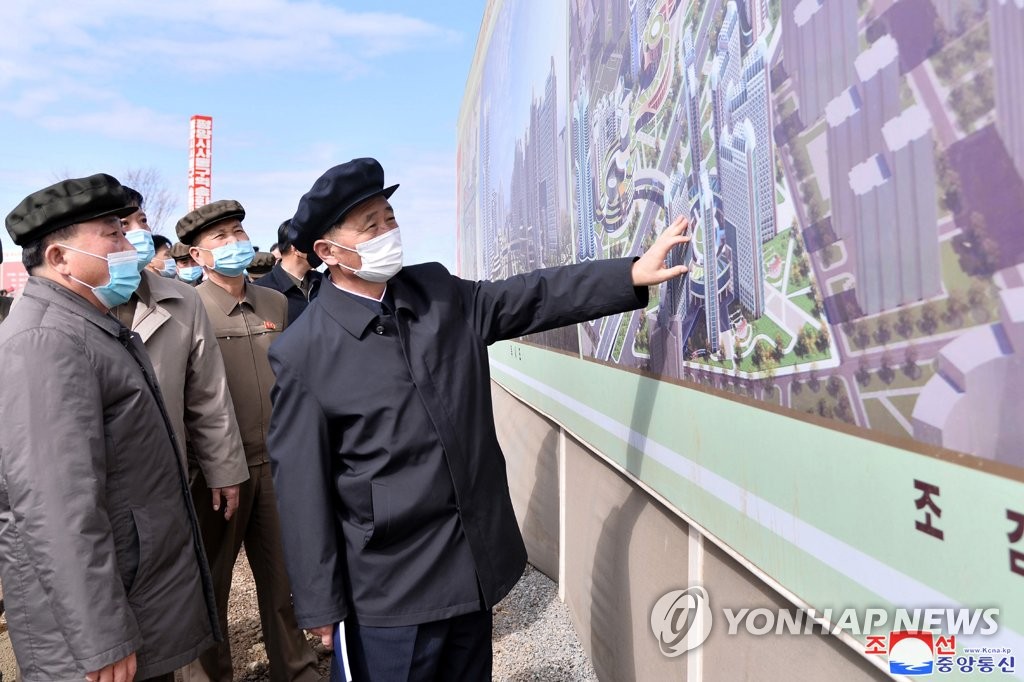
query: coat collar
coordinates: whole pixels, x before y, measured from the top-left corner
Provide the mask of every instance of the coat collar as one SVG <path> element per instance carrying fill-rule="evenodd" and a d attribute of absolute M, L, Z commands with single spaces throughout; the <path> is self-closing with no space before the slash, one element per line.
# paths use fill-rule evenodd
<path fill-rule="evenodd" d="M 322 281 L 317 300 L 329 316 L 356 338 L 362 338 L 370 324 L 377 319 L 378 315 L 333 284 L 327 275 Z M 400 273 L 387 282 L 387 296 L 393 300 L 395 309 L 407 311 L 414 317 L 418 316 L 408 283 Z"/>
<path fill-rule="evenodd" d="M 277 286 L 269 287 L 285 293 L 293 289 L 301 292 L 301 288 L 296 285 L 290 274 L 285 271 L 280 261 L 259 281 L 265 280 L 274 283 Z M 316 291 L 321 283 L 322 278 L 322 274 L 316 270 L 310 270 L 305 276 L 309 281 L 309 289 L 311 293 Z"/>
<path fill-rule="evenodd" d="M 284 293 L 292 288 L 298 289 L 289 275 L 282 268 L 280 261 L 273 266 L 270 272 L 265 275 L 264 278 L 275 284 L 273 288 Z"/>
<path fill-rule="evenodd" d="M 31 298 L 35 298 L 60 307 L 75 315 L 83 318 L 113 336 L 119 338 L 128 331 L 116 318 L 109 314 L 103 314 L 84 298 L 58 283 L 43 277 L 30 276 L 26 284 L 23 296 Z"/>
<path fill-rule="evenodd" d="M 211 280 L 205 280 L 197 288 L 203 289 L 215 303 L 225 316 L 230 316 L 237 306 L 243 303 L 248 304 L 250 308 L 255 308 L 250 296 L 253 285 L 247 282 L 244 288 L 245 295 L 241 302 L 224 289 L 219 286 Z"/>
<path fill-rule="evenodd" d="M 374 312 L 335 286 L 332 282 L 328 281 L 321 289 L 317 300 L 324 309 L 326 313 L 355 338 L 362 338 L 370 324 L 378 317 Z"/>
<path fill-rule="evenodd" d="M 175 281 L 161 276 L 148 270 L 143 270 L 140 285 L 136 293 L 137 299 L 132 327 L 142 338 L 143 342 L 148 341 L 157 330 L 171 318 L 171 314 L 162 304 L 171 300 L 179 300 L 184 298 Z"/>
<path fill-rule="evenodd" d="M 143 270 L 143 278 L 138 291 L 140 299 L 155 304 L 171 299 L 181 299 L 185 297 L 181 291 L 181 286 L 189 286 L 174 279 L 164 277 L 149 270 Z"/>

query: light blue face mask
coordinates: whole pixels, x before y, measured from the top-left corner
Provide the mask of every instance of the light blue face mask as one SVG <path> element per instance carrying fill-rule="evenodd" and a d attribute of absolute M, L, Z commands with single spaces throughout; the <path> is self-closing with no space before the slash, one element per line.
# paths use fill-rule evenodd
<path fill-rule="evenodd" d="M 201 247 L 195 247 L 209 252 L 214 256 L 213 270 L 227 277 L 241 276 L 254 257 L 255 253 L 250 241 L 237 241 L 211 249 L 205 249 Z"/>
<path fill-rule="evenodd" d="M 136 229 L 125 233 L 126 238 L 136 250 L 137 254 L 137 267 L 140 272 L 152 261 L 155 256 L 155 245 L 152 235 L 149 231 L 142 229 Z"/>
<path fill-rule="evenodd" d="M 174 278 L 177 273 L 177 266 L 173 259 L 169 258 L 165 258 L 163 266 L 159 271 L 160 275 L 167 278 Z"/>
<path fill-rule="evenodd" d="M 199 266 L 186 266 L 177 269 L 177 275 L 180 280 L 190 283 L 197 281 L 202 275 L 202 268 Z"/>
<path fill-rule="evenodd" d="M 107 261 L 109 277 L 109 283 L 95 287 L 69 275 L 72 280 L 90 289 L 99 302 L 110 310 L 128 301 L 139 285 L 141 280 L 141 274 L 136 265 L 138 254 L 135 250 L 113 253 L 105 257 L 62 244 L 64 248 Z"/>

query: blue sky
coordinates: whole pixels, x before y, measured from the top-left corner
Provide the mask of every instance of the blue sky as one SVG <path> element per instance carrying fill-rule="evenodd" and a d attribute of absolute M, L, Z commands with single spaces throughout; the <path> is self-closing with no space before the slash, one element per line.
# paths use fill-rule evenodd
<path fill-rule="evenodd" d="M 182 0 L 138 3 L 119 0 L 4 0 L 0 5 L 0 204 L 4 217 L 24 196 L 63 177 L 106 172 L 118 177 L 131 169 L 156 168 L 169 188 L 181 193 L 175 218 L 160 227 L 172 234 L 174 221 L 186 212 L 189 116 L 196 113 L 214 116 L 213 197 L 238 199 L 247 209 L 246 226 L 255 243 L 269 249 L 279 222 L 293 214 L 298 199 L 327 168 L 358 156 L 374 156 L 383 163 L 387 182 L 403 184 L 392 199 L 402 228 L 408 263 L 437 260 L 454 267 L 456 123 L 486 1 L 444 2 L 339 2 L 327 0 Z M 12 246 L 5 230 L 1 238 L 5 249 Z"/>

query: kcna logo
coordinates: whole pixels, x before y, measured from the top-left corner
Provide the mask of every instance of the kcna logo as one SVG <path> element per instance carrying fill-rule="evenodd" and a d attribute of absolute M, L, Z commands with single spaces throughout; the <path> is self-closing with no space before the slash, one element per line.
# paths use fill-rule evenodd
<path fill-rule="evenodd" d="M 658 641 L 661 652 L 668 657 L 678 656 L 703 644 L 709 635 L 712 625 L 712 616 L 708 594 L 702 587 L 692 586 L 685 590 L 676 590 L 663 595 L 654 606 L 651 613 L 651 628 Z"/>

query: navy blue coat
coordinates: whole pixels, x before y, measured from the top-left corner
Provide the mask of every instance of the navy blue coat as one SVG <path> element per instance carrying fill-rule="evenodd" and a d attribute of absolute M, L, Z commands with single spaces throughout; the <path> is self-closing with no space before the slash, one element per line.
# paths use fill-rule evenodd
<path fill-rule="evenodd" d="M 277 262 L 269 273 L 252 282 L 254 285 L 274 289 L 284 294 L 288 300 L 288 309 L 287 322 L 290 327 L 308 305 L 316 297 L 324 275 L 316 270 L 309 271 L 311 281 L 308 298 L 294 283 L 289 274 L 285 272 L 280 262 Z"/>
<path fill-rule="evenodd" d="M 407 267 L 389 281 L 385 301 L 393 301 L 393 314 L 378 314 L 325 279 L 318 297 L 270 348 L 270 361 L 276 377 L 268 442 L 298 625 L 308 628 L 336 623 L 351 615 L 363 626 L 399 626 L 434 621 L 493 606 L 512 589 L 525 568 L 526 552 L 508 492 L 505 461 L 495 435 L 487 346 L 493 342 L 646 306 L 648 290 L 631 285 L 631 259 L 617 259 L 541 270 L 496 282 L 472 282 L 455 277 L 437 262 Z"/>

